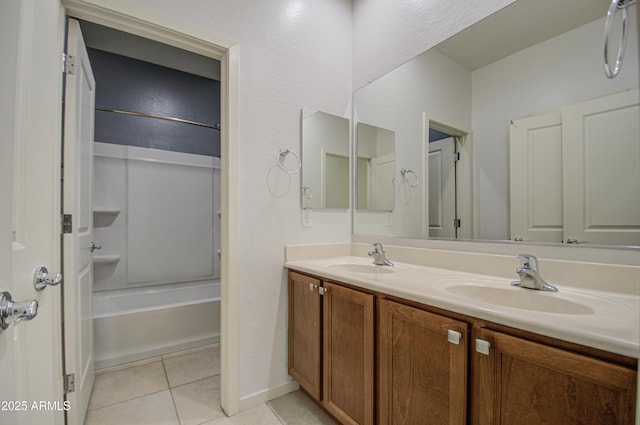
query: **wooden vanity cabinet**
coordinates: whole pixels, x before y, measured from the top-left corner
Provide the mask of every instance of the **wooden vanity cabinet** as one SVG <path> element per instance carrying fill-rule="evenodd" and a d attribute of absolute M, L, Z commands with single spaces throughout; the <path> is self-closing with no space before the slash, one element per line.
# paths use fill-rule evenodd
<path fill-rule="evenodd" d="M 435 312 L 429 307 L 380 294 L 368 293 L 294 272 L 289 272 L 289 371 L 302 387 L 343 425 L 423 425 L 634 425 L 636 406 L 637 360 L 490 323 L 471 317 L 439 310 Z M 377 374 L 374 385 L 374 367 Z"/>
<path fill-rule="evenodd" d="M 465 425 L 467 413 L 467 387 L 468 325 L 463 322 L 381 298 L 378 303 L 378 425 Z"/>
<path fill-rule="evenodd" d="M 487 355 L 473 349 L 472 364 L 473 373 L 471 423 L 477 425 L 630 425 L 634 424 L 637 377 L 637 371 L 612 363 L 487 329 L 474 329 L 474 340 L 489 342 L 490 347 Z"/>
<path fill-rule="evenodd" d="M 288 332 L 288 372 L 310 396 L 319 401 L 321 397 L 321 350 L 322 346 L 321 327 L 321 299 L 317 292 L 322 282 L 318 279 L 292 272 L 289 273 Z"/>
<path fill-rule="evenodd" d="M 347 425 L 374 425 L 374 295 L 293 272 L 289 272 L 289 373 L 300 383 L 301 387 L 341 423 Z"/>

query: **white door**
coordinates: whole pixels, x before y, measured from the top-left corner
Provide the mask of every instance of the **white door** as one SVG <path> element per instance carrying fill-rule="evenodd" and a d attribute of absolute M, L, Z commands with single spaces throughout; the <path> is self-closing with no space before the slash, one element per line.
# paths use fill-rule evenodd
<path fill-rule="evenodd" d="M 371 159 L 370 166 L 371 177 L 370 192 L 371 209 L 382 211 L 393 211 L 395 203 L 395 188 L 394 184 L 395 166 L 395 154 L 387 154 L 375 157 Z"/>
<path fill-rule="evenodd" d="M 0 7 L 0 54 L 6 61 L 1 70 L 0 87 L 0 117 L 0 126 L 3 130 L 0 140 L 0 293 L 7 291 L 14 294 L 12 282 L 12 236 L 13 224 L 12 220 L 13 212 L 12 207 L 13 199 L 12 182 L 13 160 L 13 129 L 15 121 L 15 95 L 17 63 L 16 52 L 20 6 L 20 2 L 1 2 Z M 5 330 L 0 332 L 0 376 L 3 382 L 15 382 L 16 376 L 14 372 L 15 357 L 14 330 L 12 326 Z M 0 402 L 19 400 L 16 388 L 10 385 L 0 385 Z M 0 422 L 4 425 L 16 425 L 19 412 L 15 410 L 0 411 Z"/>
<path fill-rule="evenodd" d="M 93 325 L 92 316 L 93 268 L 92 263 L 93 221 L 92 201 L 95 83 L 78 21 L 70 19 L 68 25 L 67 46 L 67 55 L 75 57 L 74 71 L 66 73 L 64 137 L 63 208 L 65 216 L 71 215 L 71 227 L 63 234 L 64 284 L 64 337 L 66 374 L 73 374 L 75 385 L 74 391 L 67 394 L 67 399 L 73 407 L 67 414 L 67 425 L 83 425 L 94 379 Z"/>
<path fill-rule="evenodd" d="M 517 240 L 560 243 L 563 239 L 563 212 L 562 115 L 558 112 L 511 120 L 509 134 L 510 172 L 510 239 Z"/>
<path fill-rule="evenodd" d="M 36 300 L 39 304 L 37 316 L 33 320 L 22 322 L 0 333 L 0 400 L 18 402 L 19 411 L 0 411 L 0 423 L 10 425 L 60 425 L 64 423 L 64 408 L 62 388 L 60 313 L 60 286 L 49 287 L 39 292 L 33 286 L 33 273 L 37 266 L 46 266 L 51 272 L 58 272 L 60 237 L 60 154 L 61 78 L 62 18 L 60 2 L 55 0 L 0 1 L 0 52 L 3 62 L 0 72 L 0 179 L 0 290 L 10 290 L 15 301 Z"/>
<path fill-rule="evenodd" d="M 454 152 L 455 154 L 455 138 L 452 137 L 429 143 L 428 164 L 428 226 L 430 238 L 456 238 L 456 229 L 453 222 L 456 217 L 455 201 L 456 195 Z"/>
<path fill-rule="evenodd" d="M 578 242 L 611 245 L 640 245 L 640 128 L 639 91 L 636 89 L 580 103 L 564 108 L 562 112 L 563 137 L 563 192 L 564 238 L 575 238 Z"/>

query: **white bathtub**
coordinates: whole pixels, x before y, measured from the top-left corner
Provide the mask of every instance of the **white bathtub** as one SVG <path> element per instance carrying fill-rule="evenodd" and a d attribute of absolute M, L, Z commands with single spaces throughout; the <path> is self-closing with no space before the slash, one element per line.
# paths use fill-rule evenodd
<path fill-rule="evenodd" d="M 220 334 L 220 284 L 218 280 L 101 292 L 93 293 L 94 350 L 95 356 L 95 367 L 99 369 L 203 345 L 219 342 Z"/>

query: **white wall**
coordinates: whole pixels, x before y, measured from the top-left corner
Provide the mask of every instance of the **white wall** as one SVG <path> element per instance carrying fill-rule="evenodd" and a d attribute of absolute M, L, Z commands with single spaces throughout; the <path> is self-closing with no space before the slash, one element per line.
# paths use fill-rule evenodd
<path fill-rule="evenodd" d="M 288 148 L 300 154 L 300 109 L 306 107 L 342 116 L 349 113 L 351 93 L 351 2 L 347 0 L 304 1 L 298 0 L 240 0 L 230 1 L 192 0 L 187 3 L 170 0 L 124 0 L 121 4 L 128 4 L 238 42 L 239 51 L 239 211 L 232 212 L 239 215 L 239 281 L 231 283 L 238 285 L 240 326 L 239 331 L 239 395 L 242 399 L 288 381 L 287 366 L 287 289 L 283 265 L 285 244 L 350 240 L 350 216 L 348 210 L 313 211 L 313 228 L 302 228 L 300 201 L 300 175 L 287 175 L 276 166 L 276 156 L 281 148 Z"/>
<path fill-rule="evenodd" d="M 354 0 L 353 41 L 353 87 L 357 89 L 386 73 L 463 29 L 514 1 L 515 0 L 487 0 L 483 1 L 467 0 L 444 1 L 392 0 Z"/>

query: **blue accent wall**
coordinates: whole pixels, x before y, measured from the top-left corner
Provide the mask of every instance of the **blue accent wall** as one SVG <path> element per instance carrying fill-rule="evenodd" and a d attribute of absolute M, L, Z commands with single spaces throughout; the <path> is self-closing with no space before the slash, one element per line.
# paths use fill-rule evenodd
<path fill-rule="evenodd" d="M 429 128 L 429 143 L 430 143 L 451 137 L 453 137 L 450 135 L 445 133 L 438 130 L 432 129 L 434 128 Z"/>
<path fill-rule="evenodd" d="M 213 126 L 220 123 L 220 83 L 214 80 L 153 64 L 106 52 L 88 48 L 88 52 L 96 82 L 96 109 L 116 109 L 184 119 Z M 96 111 L 95 120 L 95 140 L 101 142 L 166 150 L 220 157 L 220 131 L 209 128 L 151 118 Z"/>

